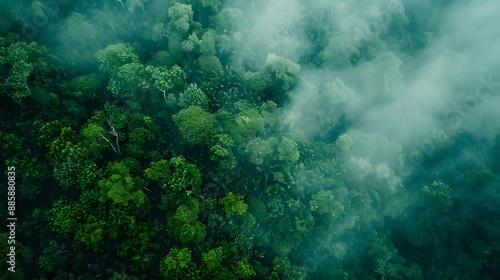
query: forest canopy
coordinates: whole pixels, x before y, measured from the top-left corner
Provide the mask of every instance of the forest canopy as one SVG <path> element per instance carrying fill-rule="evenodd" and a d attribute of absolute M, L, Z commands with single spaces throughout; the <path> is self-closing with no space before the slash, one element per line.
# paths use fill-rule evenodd
<path fill-rule="evenodd" d="M 212 279 L 496 279 L 500 273 L 500 178 L 500 140 L 498 34 L 500 4 L 493 0 L 475 1 L 450 0 L 434 1 L 390 0 L 370 1 L 244 0 L 118 0 L 90 1 L 0 0 L 0 155 L 2 220 L 13 225 L 0 232 L 2 259 L 0 279 Z"/>

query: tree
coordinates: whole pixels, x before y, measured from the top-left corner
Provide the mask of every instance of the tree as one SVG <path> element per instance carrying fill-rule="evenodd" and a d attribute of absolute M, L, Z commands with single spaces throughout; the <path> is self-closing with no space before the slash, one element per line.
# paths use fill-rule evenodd
<path fill-rule="evenodd" d="M 186 36 L 191 24 L 193 24 L 193 17 L 194 13 L 191 5 L 182 4 L 177 2 L 168 9 L 167 13 L 170 19 L 167 25 L 167 29 L 171 36 L 178 36 L 182 38 Z"/>
<path fill-rule="evenodd" d="M 207 55 L 201 55 L 201 56 L 197 58 L 195 66 L 197 70 L 201 71 L 206 77 L 214 79 L 219 78 L 223 75 L 224 71 L 224 69 L 218 57 L 214 55 L 209 54 Z"/>
<path fill-rule="evenodd" d="M 278 159 L 282 161 L 286 162 L 292 165 L 296 163 L 300 156 L 300 152 L 299 152 L 297 143 L 291 139 L 287 137 L 283 137 L 280 142 L 277 149 L 278 153 Z"/>
<path fill-rule="evenodd" d="M 201 173 L 195 164 L 188 163 L 182 156 L 171 158 L 169 163 L 171 174 L 169 178 L 169 187 L 173 190 L 177 192 L 184 191 L 188 192 L 189 191 L 198 190 L 201 185 L 202 181 L 201 177 Z"/>
<path fill-rule="evenodd" d="M 333 106 L 343 102 L 347 100 L 354 95 L 354 91 L 345 85 L 341 79 L 337 77 L 333 81 L 325 83 L 322 88 L 321 94 L 323 98 L 327 100 L 327 106 Z"/>
<path fill-rule="evenodd" d="M 316 211 L 320 214 L 328 214 L 333 218 L 337 218 L 343 212 L 344 208 L 339 202 L 335 200 L 332 191 L 327 191 L 321 190 L 314 195 L 309 203 L 312 212 Z"/>
<path fill-rule="evenodd" d="M 217 268 L 219 268 L 224 257 L 222 247 L 218 247 L 209 250 L 205 253 L 206 252 L 202 253 L 202 260 L 204 265 L 208 270 L 213 271 L 215 272 Z"/>
<path fill-rule="evenodd" d="M 200 107 L 205 110 L 208 109 L 208 99 L 204 92 L 195 84 L 189 84 L 185 91 L 179 94 L 179 101 L 178 103 L 181 108 L 187 108 L 191 106 L 196 106 Z"/>
<path fill-rule="evenodd" d="M 216 50 L 217 43 L 219 39 L 217 34 L 214 30 L 208 29 L 204 32 L 204 33 L 201 39 L 200 44 L 200 50 L 201 54 L 206 55 L 216 55 L 217 53 L 217 48 Z"/>
<path fill-rule="evenodd" d="M 32 42 L 28 44 L 23 42 L 17 42 L 7 45 L 5 41 L 0 41 L 1 44 L 0 49 L 0 68 L 1 66 L 0 76 L 2 81 L 0 84 L 0 94 L 13 98 L 16 102 L 20 102 L 23 98 L 33 95 L 32 89 L 36 87 L 42 89 L 52 86 L 54 80 L 47 79 L 47 75 L 58 68 L 61 61 L 48 54 L 47 48 L 38 46 L 36 42 Z"/>
<path fill-rule="evenodd" d="M 166 66 L 160 66 L 156 67 L 152 66 L 146 66 L 145 70 L 149 76 L 149 82 L 146 88 L 156 90 L 162 93 L 166 102 L 167 100 L 167 92 L 171 91 L 175 92 L 177 91 L 181 91 L 184 84 L 185 76 L 185 72 L 179 66 L 175 65 L 170 68 Z"/>
<path fill-rule="evenodd" d="M 169 161 L 163 159 L 156 162 L 152 162 L 150 167 L 145 170 L 145 177 L 148 179 L 159 183 L 161 187 L 165 189 L 167 188 L 173 191 L 177 194 L 184 194 L 188 196 L 199 192 L 202 181 L 202 177 L 201 173 L 195 164 L 192 164 L 186 161 L 184 157 L 180 156 L 173 158 Z"/>
<path fill-rule="evenodd" d="M 236 158 L 231 150 L 234 146 L 234 142 L 230 136 L 226 134 L 215 134 L 212 139 L 213 145 L 210 149 L 211 155 L 210 159 L 218 163 L 218 166 L 222 169 L 233 169 L 236 164 Z"/>
<path fill-rule="evenodd" d="M 215 11 L 219 10 L 218 9 L 222 4 L 221 0 L 197 0 L 195 1 L 199 1 L 203 7 L 208 7 Z"/>
<path fill-rule="evenodd" d="M 72 79 L 70 83 L 71 91 L 71 95 L 78 96 L 76 97 L 82 96 L 88 98 L 94 98 L 96 94 L 96 90 L 102 85 L 97 74 L 93 73 L 92 74 L 76 77 Z"/>
<path fill-rule="evenodd" d="M 114 162 L 109 164 L 108 165 L 107 170 L 109 174 L 108 178 L 100 180 L 98 184 L 100 188 L 101 195 L 99 199 L 102 203 L 108 200 L 113 200 L 113 203 L 125 206 L 128 206 L 130 201 L 138 207 L 144 203 L 146 196 L 142 191 L 143 190 L 134 185 L 134 181 L 128 170 L 127 165 L 123 162 Z"/>
<path fill-rule="evenodd" d="M 425 186 L 421 189 L 424 202 L 425 205 L 431 207 L 435 209 L 443 212 L 447 212 L 452 203 L 450 192 L 451 190 L 449 186 L 445 184 L 441 181 L 435 181 L 429 186 Z"/>
<path fill-rule="evenodd" d="M 356 44 L 355 39 L 348 37 L 342 36 L 335 36 L 330 38 L 328 43 L 326 46 L 314 59 L 317 64 L 322 65 L 336 69 L 341 69 L 353 65 L 357 64 L 360 56 L 358 48 Z"/>
<path fill-rule="evenodd" d="M 372 61 L 366 63 L 365 67 L 366 74 L 369 78 L 364 80 L 364 87 L 366 91 L 372 94 L 371 99 L 376 102 L 392 97 L 398 94 L 398 90 L 402 84 L 402 76 L 400 73 L 399 68 L 403 63 L 401 59 L 396 56 L 393 52 L 387 52 L 380 54 Z"/>
<path fill-rule="evenodd" d="M 266 79 L 270 79 L 274 95 L 271 100 L 275 101 L 278 105 L 282 105 L 287 100 L 284 94 L 291 89 L 296 85 L 298 81 L 298 77 L 300 73 L 300 66 L 297 64 L 285 58 L 277 56 L 276 54 L 271 53 L 267 57 L 263 65 L 259 71 Z"/>
<path fill-rule="evenodd" d="M 111 91 L 111 93 L 117 97 L 124 96 L 131 96 L 138 90 L 142 88 L 147 88 L 147 74 L 143 65 L 139 63 L 135 62 L 136 63 L 130 63 L 120 66 L 117 71 L 116 74 L 111 76 L 110 81 L 107 88 Z"/>
<path fill-rule="evenodd" d="M 240 279 L 250 279 L 255 276 L 256 276 L 256 272 L 251 264 L 249 264 L 248 259 L 243 259 L 238 261 L 234 266 L 233 264 L 233 269 L 236 276 Z"/>
<path fill-rule="evenodd" d="M 77 201 L 71 201 L 61 198 L 54 202 L 50 211 L 50 217 L 49 219 L 52 229 L 66 236 L 73 236 L 75 240 L 96 252 L 101 248 L 105 232 L 107 227 L 106 222 L 93 215 L 92 210 L 96 205 L 98 192 L 94 190 L 83 191 L 82 193 Z"/>
<path fill-rule="evenodd" d="M 54 162 L 53 174 L 54 178 L 63 188 L 63 190 L 68 190 L 75 187 L 84 189 L 89 187 L 94 184 L 97 179 L 101 177 L 101 172 L 95 161 L 99 156 L 99 152 L 103 149 L 97 145 L 93 146 L 95 150 L 89 149 L 85 142 L 86 140 L 91 138 L 90 126 L 86 126 L 82 131 L 82 136 L 79 135 L 69 127 L 62 128 L 60 134 L 48 145 L 50 148 L 49 156 Z M 89 144 L 94 144 L 98 136 L 94 135 L 96 138 L 88 141 Z"/>
<path fill-rule="evenodd" d="M 224 198 L 220 199 L 219 204 L 223 205 L 226 213 L 228 217 L 229 217 L 235 214 L 240 215 L 244 214 L 247 210 L 248 209 L 248 205 L 244 202 L 244 198 L 243 196 L 239 194 L 235 194 L 232 192 L 228 192 Z"/>
<path fill-rule="evenodd" d="M 245 18 L 243 12 L 239 9 L 235 7 L 229 7 L 224 9 L 212 18 L 212 25 L 216 31 L 220 34 L 226 34 L 230 35 L 235 32 L 238 32 L 242 30 L 244 26 L 244 20 Z"/>
<path fill-rule="evenodd" d="M 178 127 L 181 135 L 188 143 L 192 145 L 196 145 L 207 144 L 212 135 L 215 122 L 215 116 L 207 112 L 202 108 L 198 106 L 190 106 L 190 107 L 183 109 L 178 113 L 172 117 L 174 121 Z"/>
<path fill-rule="evenodd" d="M 273 137 L 267 140 L 263 140 L 259 137 L 258 137 L 251 140 L 245 144 L 245 152 L 248 154 L 250 162 L 256 165 L 262 165 L 265 161 L 269 159 L 268 156 L 272 154 L 275 147 L 276 149 L 277 139 Z"/>
<path fill-rule="evenodd" d="M 130 63 L 139 63 L 139 57 L 134 53 L 134 49 L 128 44 L 122 43 L 112 44 L 107 46 L 104 50 L 100 50 L 96 52 L 95 57 L 99 63 L 100 70 L 104 72 L 109 73 L 111 77 L 114 77 L 117 73 L 120 67 Z"/>
<path fill-rule="evenodd" d="M 42 269 L 43 273 L 53 273 L 58 269 L 65 268 L 65 264 L 68 258 L 68 250 L 66 245 L 61 244 L 54 240 L 50 240 L 49 246 L 44 249 L 42 254 L 38 260 L 37 265 Z"/>
<path fill-rule="evenodd" d="M 97 26 L 92 19 L 87 18 L 86 15 L 75 12 L 72 12 L 63 23 L 60 30 L 60 35 L 56 38 L 59 42 L 58 53 L 69 66 L 85 68 L 94 63 L 93 59 L 96 52 L 104 46 L 106 36 L 103 36 L 103 31 L 98 29 Z"/>
<path fill-rule="evenodd" d="M 160 182 L 164 182 L 165 185 L 162 187 L 166 187 L 166 181 L 169 177 L 170 176 L 169 171 L 169 164 L 167 160 L 162 159 L 156 162 L 151 162 L 150 167 L 145 170 L 145 177 L 153 181 Z"/>
<path fill-rule="evenodd" d="M 184 247 L 181 249 L 171 248 L 167 256 L 160 261 L 160 273 L 163 278 L 167 280 L 172 279 L 199 279 L 197 272 L 196 264 L 191 260 L 191 255 L 192 253 L 190 249 Z"/>
<path fill-rule="evenodd" d="M 245 105 L 240 104 L 236 106 L 241 107 L 240 112 L 234 115 L 229 115 L 224 113 L 223 110 L 219 111 L 219 117 L 222 121 L 224 129 L 231 137 L 238 144 L 247 140 L 254 139 L 257 134 L 264 129 L 265 125 L 263 118 L 257 109 L 253 108 L 245 108 Z"/>
<path fill-rule="evenodd" d="M 187 224 L 183 224 L 181 227 L 180 231 L 179 240 L 184 243 L 190 242 L 194 242 L 197 243 L 202 242 L 205 238 L 207 233 L 206 232 L 206 226 L 200 222 L 198 221 L 194 221 L 193 223 Z"/>
<path fill-rule="evenodd" d="M 273 263 L 273 269 L 277 272 L 284 277 L 291 279 L 305 279 L 305 278 L 307 274 L 305 270 L 305 269 L 296 266 L 291 264 L 289 259 L 286 257 L 279 256 L 274 258 Z"/>

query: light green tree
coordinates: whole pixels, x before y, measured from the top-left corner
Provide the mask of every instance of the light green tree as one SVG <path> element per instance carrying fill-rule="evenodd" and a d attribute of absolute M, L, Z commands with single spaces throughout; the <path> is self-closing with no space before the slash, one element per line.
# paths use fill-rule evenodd
<path fill-rule="evenodd" d="M 213 132 L 215 121 L 215 116 L 209 113 L 202 108 L 198 106 L 190 106 L 190 107 L 183 109 L 178 113 L 172 117 L 174 121 L 178 127 L 181 135 L 188 143 L 192 145 L 196 145 L 207 144 L 210 137 Z"/>
<path fill-rule="evenodd" d="M 228 192 L 224 198 L 220 199 L 219 203 L 224 206 L 224 209 L 228 217 L 229 217 L 235 214 L 239 215 L 243 215 L 247 210 L 248 209 L 248 205 L 244 202 L 244 198 L 243 195 L 232 193 L 234 192 Z"/>
<path fill-rule="evenodd" d="M 100 188 L 101 195 L 99 199 L 102 203 L 108 200 L 113 200 L 113 203 L 125 206 L 128 206 L 130 201 L 138 207 L 144 203 L 146 197 L 142 190 L 135 185 L 126 165 L 122 162 L 115 162 L 109 164 L 107 169 L 110 174 L 110 177 L 100 180 L 98 184 Z"/>
<path fill-rule="evenodd" d="M 310 202 L 309 201 L 311 211 L 316 211 L 320 214 L 326 214 L 330 215 L 334 218 L 336 218 L 343 212 L 344 208 L 339 202 L 335 200 L 332 191 L 327 191 L 321 190 L 313 196 Z"/>
<path fill-rule="evenodd" d="M 160 261 L 160 273 L 164 280 L 177 279 L 198 279 L 189 277 L 195 277 L 196 265 L 192 260 L 192 253 L 190 249 L 186 248 L 179 249 L 171 248 L 167 256 Z"/>
<path fill-rule="evenodd" d="M 118 96 L 125 96 L 130 95 L 139 89 L 143 88 L 147 88 L 147 78 L 145 68 L 142 64 L 136 62 L 134 63 L 129 63 L 119 67 L 115 75 L 110 76 L 110 81 L 107 88 L 110 90 L 113 95 Z"/>
<path fill-rule="evenodd" d="M 297 64 L 285 58 L 278 56 L 272 53 L 267 56 L 264 65 L 260 71 L 264 74 L 270 77 L 274 86 L 279 90 L 283 92 L 289 90 L 296 84 L 298 80 L 298 76 L 300 72 L 300 66 Z"/>
<path fill-rule="evenodd" d="M 181 93 L 179 95 L 178 103 L 181 108 L 187 108 L 191 106 L 198 106 L 204 109 L 208 109 L 208 99 L 206 95 L 197 85 L 193 83 L 194 84 L 189 84 L 189 86 Z"/>
<path fill-rule="evenodd" d="M 250 162 L 256 165 L 262 165 L 268 157 L 270 155 L 273 153 L 273 149 L 277 145 L 272 145 L 278 142 L 276 138 L 267 140 L 263 140 L 259 137 L 258 137 L 251 140 L 245 144 L 245 152 L 248 154 Z"/>
<path fill-rule="evenodd" d="M 297 162 L 300 156 L 300 152 L 299 152 L 297 143 L 293 140 L 287 137 L 283 137 L 280 142 L 277 149 L 278 153 L 278 159 L 285 162 L 289 163 L 293 165 Z"/>
<path fill-rule="evenodd" d="M 131 63 L 139 63 L 139 58 L 134 52 L 134 50 L 129 44 L 120 43 L 116 44 L 109 45 L 103 50 L 98 51 L 95 56 L 99 63 L 99 67 L 101 71 L 109 73 L 112 76 L 116 74 L 121 66 Z"/>
<path fill-rule="evenodd" d="M 219 247 L 211 249 L 207 252 L 202 253 L 202 260 L 205 266 L 208 270 L 214 270 L 220 267 L 222 261 L 224 257 L 222 247 Z"/>
<path fill-rule="evenodd" d="M 233 264 L 233 269 L 236 276 L 240 279 L 250 279 L 255 276 L 256 276 L 256 274 L 255 270 L 251 264 L 249 264 L 248 259 L 243 259 L 238 261 L 234 266 Z"/>
<path fill-rule="evenodd" d="M 196 29 L 197 25 L 193 19 L 194 13 L 191 5 L 183 4 L 177 2 L 168 9 L 167 13 L 170 20 L 169 21 L 166 26 L 166 30 L 170 36 L 178 39 L 181 41 L 187 38 L 190 29 Z"/>

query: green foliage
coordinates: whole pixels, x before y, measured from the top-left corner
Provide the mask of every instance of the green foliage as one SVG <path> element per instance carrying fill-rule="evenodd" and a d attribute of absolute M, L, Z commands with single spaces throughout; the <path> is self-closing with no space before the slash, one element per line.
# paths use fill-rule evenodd
<path fill-rule="evenodd" d="M 134 50 L 129 44 L 120 43 L 114 44 L 108 46 L 103 50 L 98 51 L 95 56 L 100 65 L 99 66 L 100 70 L 104 72 L 109 73 L 111 76 L 116 75 L 120 67 L 130 63 L 139 63 L 139 58 L 134 52 Z"/>
<path fill-rule="evenodd" d="M 222 4 L 221 0 L 198 0 L 200 1 L 202 6 L 205 7 L 209 7 L 214 10 L 217 10 L 219 6 L 223 5 Z"/>
<path fill-rule="evenodd" d="M 47 74 L 54 70 L 58 67 L 59 61 L 49 55 L 46 48 L 40 46 L 35 42 L 28 43 L 22 42 L 17 42 L 7 45 L 2 40 L 0 48 L 0 68 L 1 66 L 0 76 L 2 81 L 0 84 L 0 94 L 8 96 L 18 101 L 21 99 L 32 95 L 32 89 L 36 86 L 43 88 L 50 83 L 45 79 Z"/>
<path fill-rule="evenodd" d="M 277 149 L 278 153 L 278 159 L 285 162 L 289 163 L 293 165 L 297 162 L 300 156 L 300 152 L 299 152 L 297 143 L 291 139 L 287 137 L 283 137 L 280 142 Z"/>
<path fill-rule="evenodd" d="M 275 257 L 273 261 L 273 266 L 274 270 L 284 277 L 292 279 L 305 279 L 306 275 L 306 271 L 297 267 L 292 265 L 287 257 Z"/>
<path fill-rule="evenodd" d="M 273 143 L 278 143 L 277 139 L 273 138 L 274 139 L 263 140 L 259 137 L 258 137 L 251 140 L 245 144 L 245 152 L 248 154 L 250 162 L 256 165 L 261 165 L 265 162 L 269 155 L 273 154 L 273 149 L 277 145 L 273 145 Z"/>
<path fill-rule="evenodd" d="M 200 222 L 198 221 L 194 221 L 193 223 L 189 224 L 185 224 L 181 226 L 179 240 L 184 243 L 190 242 L 194 242 L 197 243 L 202 242 L 205 238 L 207 233 L 206 232 L 206 226 Z"/>
<path fill-rule="evenodd" d="M 263 67 L 260 71 L 266 75 L 270 77 L 273 85 L 278 91 L 282 92 L 290 90 L 297 83 L 300 70 L 300 66 L 297 64 L 283 57 L 278 56 L 274 53 L 270 53 L 267 57 Z"/>
<path fill-rule="evenodd" d="M 157 67 L 162 66 L 170 68 L 174 65 L 173 64 L 172 59 L 170 55 L 167 51 L 158 51 L 152 59 L 149 64 L 152 66 Z"/>
<path fill-rule="evenodd" d="M 129 63 L 124 65 L 123 65 L 118 68 L 116 74 L 111 77 L 108 87 L 112 94 L 116 96 L 125 96 L 129 95 L 139 89 L 147 87 L 146 80 L 146 72 L 145 68 L 142 64 L 138 63 Z"/>
<path fill-rule="evenodd" d="M 207 252 L 202 254 L 202 260 L 205 266 L 208 270 L 215 270 L 219 268 L 224 257 L 222 247 L 219 247 L 211 249 Z"/>
<path fill-rule="evenodd" d="M 218 41 L 218 36 L 214 30 L 207 29 L 203 35 L 201 39 L 200 46 L 200 52 L 204 55 L 215 55 L 217 54 L 216 45 Z"/>
<path fill-rule="evenodd" d="M 167 187 L 177 193 L 185 193 L 189 195 L 194 192 L 197 192 L 202 183 L 202 179 L 201 173 L 195 164 L 188 163 L 183 156 L 173 157 L 170 161 L 160 160 L 156 162 L 152 162 L 150 167 L 145 170 L 145 177 L 160 184 L 162 188 L 167 188 Z"/>
<path fill-rule="evenodd" d="M 128 206 L 130 202 L 134 203 L 137 207 L 143 204 L 146 198 L 142 190 L 135 186 L 134 181 L 125 163 L 123 162 L 115 162 L 109 164 L 107 168 L 110 176 L 105 179 L 100 180 L 98 184 L 100 188 L 101 195 L 99 199 L 102 202 L 109 200 L 118 205 Z"/>
<path fill-rule="evenodd" d="M 339 136 L 335 142 L 335 147 L 336 147 L 342 151 L 343 150 L 349 150 L 353 143 L 353 141 L 350 135 L 346 134 L 343 134 Z"/>
<path fill-rule="evenodd" d="M 62 186 L 66 189 L 73 187 L 86 188 L 92 185 L 100 176 L 101 172 L 97 166 L 88 156 L 90 153 L 87 148 L 79 145 L 73 145 L 68 142 L 68 146 L 61 153 L 66 157 L 55 166 L 53 171 L 54 177 L 59 183 Z"/>
<path fill-rule="evenodd" d="M 201 55 L 196 61 L 196 65 L 195 63 L 196 68 L 206 75 L 206 77 L 211 78 L 220 78 L 224 71 L 224 69 L 218 57 L 214 55 Z"/>
<path fill-rule="evenodd" d="M 433 208 L 440 211 L 447 212 L 452 203 L 451 195 L 450 194 L 451 190 L 449 186 L 440 181 L 435 181 L 429 186 L 425 186 L 421 189 L 424 202 L 425 205 Z"/>
<path fill-rule="evenodd" d="M 226 134 L 218 134 L 213 137 L 213 145 L 210 149 L 211 155 L 210 159 L 213 161 L 218 162 L 219 167 L 222 169 L 233 169 L 236 163 L 236 159 L 232 151 L 233 146 L 234 148 L 234 142 L 230 136 Z"/>
<path fill-rule="evenodd" d="M 50 223 L 54 230 L 67 236 L 71 234 L 74 235 L 75 240 L 93 250 L 97 251 L 103 240 L 103 230 L 105 226 L 105 222 L 101 220 L 97 220 L 95 216 L 87 214 L 91 211 L 93 205 L 95 205 L 95 198 L 91 197 L 97 193 L 93 191 L 84 191 L 80 197 L 79 201 L 68 201 L 64 199 L 59 199 L 53 203 L 52 209 L 50 211 Z"/>
<path fill-rule="evenodd" d="M 73 144 L 79 141 L 79 136 L 69 128 L 62 128 L 60 135 L 50 144 L 50 153 L 56 161 L 53 171 L 54 179 L 56 179 L 63 188 L 67 190 L 72 187 L 86 188 L 94 184 L 95 180 L 99 178 L 101 173 L 94 161 L 95 151 L 89 150 L 86 145 L 78 144 Z M 97 135 L 93 135 L 91 131 L 97 130 L 97 128 L 89 126 L 82 130 L 83 137 L 93 144 L 98 136 Z"/>
<path fill-rule="evenodd" d="M 208 101 L 207 97 L 203 91 L 195 84 L 189 84 L 185 91 L 179 94 L 179 101 L 178 103 L 181 108 L 187 108 L 191 106 L 196 106 L 200 107 L 204 109 L 208 109 Z"/>
<path fill-rule="evenodd" d="M 237 8 L 229 7 L 224 9 L 214 17 L 213 16 L 212 22 L 219 34 L 229 34 L 240 31 L 244 26 L 244 15 L 242 11 Z"/>
<path fill-rule="evenodd" d="M 189 144 L 193 145 L 197 145 L 206 144 L 211 137 L 215 123 L 215 116 L 209 113 L 202 108 L 198 106 L 190 106 L 190 107 L 183 109 L 178 113 L 172 117 L 179 129 L 179 131 L 182 136 Z"/>
<path fill-rule="evenodd" d="M 60 44 L 58 50 L 58 54 L 62 56 L 67 64 L 73 67 L 82 67 L 82 65 L 88 66 L 90 64 L 94 62 L 93 60 L 95 52 L 101 47 L 104 41 L 101 33 L 100 35 L 98 27 L 89 17 L 84 14 L 76 12 L 72 12 L 61 26 L 60 34 L 57 38 Z"/>
<path fill-rule="evenodd" d="M 384 241 L 382 238 L 377 238 L 373 243 L 369 253 L 374 256 L 375 260 L 376 273 L 383 277 L 380 279 L 424 279 L 421 269 L 418 264 L 414 263 L 408 266 L 405 259 L 399 255 L 393 244 L 383 244 L 388 241 Z"/>
<path fill-rule="evenodd" d="M 150 78 L 148 88 L 156 90 L 163 93 L 165 99 L 166 92 L 173 90 L 178 90 L 184 84 L 185 74 L 183 70 L 179 66 L 175 65 L 170 68 L 166 66 L 160 66 L 156 67 L 152 66 L 146 66 L 145 70 L 148 74 Z"/>
<path fill-rule="evenodd" d="M 191 259 L 192 251 L 185 247 L 181 249 L 171 248 L 167 256 L 160 261 L 160 273 L 163 279 L 197 279 L 195 274 L 196 270 L 196 265 Z"/>
<path fill-rule="evenodd" d="M 56 272 L 56 268 L 64 267 L 64 263 L 66 262 L 68 258 L 67 249 L 65 245 L 57 242 L 53 240 L 50 240 L 49 246 L 44 249 L 42 254 L 37 262 L 43 272 L 48 273 Z"/>
<path fill-rule="evenodd" d="M 145 170 L 145 174 L 146 178 L 151 179 L 149 180 L 160 182 L 169 178 L 169 164 L 167 160 L 161 160 L 156 162 L 152 162 L 150 167 Z"/>
<path fill-rule="evenodd" d="M 488 100 L 498 84 L 482 61 L 448 50 L 421 56 L 417 53 L 441 35 L 467 34 L 459 24 L 451 28 L 437 24 L 461 10 L 463 5 L 448 5 L 450 1 L 376 1 L 361 9 L 368 1 L 232 1 L 210 0 L 163 1 L 137 0 L 56 2 L 0 0 L 0 86 L 0 157 L 5 177 L 13 180 L 6 167 L 15 166 L 16 224 L 16 273 L 9 273 L 4 262 L 0 279 L 202 279 L 225 280 L 248 279 L 494 279 L 499 270 L 500 232 L 497 221 L 500 200 L 497 153 L 500 149 L 497 118 L 491 114 L 494 102 Z M 423 103 L 434 111 L 443 105 L 416 93 L 414 73 L 421 84 L 451 84 L 458 101 L 440 121 L 416 114 Z M 410 113 L 410 123 L 377 113 L 398 114 L 398 110 Z M 417 72 L 414 57 L 436 57 Z M 463 6 L 474 16 L 479 3 Z M 10 249 L 5 242 L 1 252 L 5 256 Z M 490 16 L 486 8 L 479 18 Z M 2 195 L 13 191 L 2 188 Z"/>
<path fill-rule="evenodd" d="M 260 72 L 244 72 L 243 77 L 244 83 L 247 90 L 255 94 L 262 94 L 266 88 L 270 87 L 272 82 L 271 77 L 268 75 L 264 73 Z M 281 102 L 277 102 L 280 103 L 281 105 Z M 273 100 L 276 101 L 278 100 Z"/>
<path fill-rule="evenodd" d="M 188 5 L 179 3 L 175 3 L 174 5 L 169 8 L 167 12 L 170 19 L 169 23 L 167 25 L 167 29 L 170 34 L 180 36 L 185 36 L 193 23 L 193 16 L 194 14 L 191 5 Z"/>
<path fill-rule="evenodd" d="M 202 181 L 201 174 L 199 170 L 195 164 L 188 163 L 182 156 L 171 159 L 169 163 L 170 168 L 171 172 L 168 183 L 170 188 L 175 191 L 187 191 L 197 189 L 201 186 Z"/>
<path fill-rule="evenodd" d="M 224 206 L 224 209 L 228 217 L 230 217 L 235 214 L 239 215 L 243 215 L 247 210 L 248 209 L 248 205 L 244 202 L 244 196 L 239 194 L 235 194 L 232 192 L 228 192 L 224 198 L 220 199 L 219 203 Z"/>
<path fill-rule="evenodd" d="M 250 139 L 254 139 L 258 132 L 263 130 L 265 125 L 264 120 L 257 109 L 244 109 L 235 115 L 231 116 L 224 116 L 224 128 L 231 137 L 236 143 L 240 143 Z"/>
<path fill-rule="evenodd" d="M 458 177 L 460 181 L 464 183 L 464 185 L 470 188 L 478 188 L 483 187 L 489 183 L 491 182 L 494 177 L 494 175 L 492 171 L 484 166 L 478 166 L 480 167 L 465 172 Z"/>
<path fill-rule="evenodd" d="M 78 97 L 81 96 L 90 97 L 94 97 L 96 93 L 96 90 L 100 87 L 101 83 L 98 77 L 95 73 L 93 73 L 88 75 L 76 77 L 72 79 L 70 84 L 73 90 L 70 94 Z"/>
<path fill-rule="evenodd" d="M 311 201 L 309 202 L 311 211 L 316 211 L 320 214 L 326 214 L 330 215 L 334 218 L 336 218 L 343 212 L 344 208 L 339 202 L 335 200 L 332 192 L 328 191 L 320 190 L 317 194 L 313 195 Z"/>
<path fill-rule="evenodd" d="M 338 104 L 344 102 L 354 95 L 354 91 L 347 86 L 341 79 L 337 77 L 331 82 L 324 83 L 321 94 L 329 102 L 327 103 L 330 107 Z"/>
<path fill-rule="evenodd" d="M 239 260 L 233 267 L 234 272 L 236 276 L 240 279 L 250 279 L 255 276 L 256 276 L 256 273 L 253 267 L 249 263 L 247 259 L 242 259 L 244 260 Z"/>

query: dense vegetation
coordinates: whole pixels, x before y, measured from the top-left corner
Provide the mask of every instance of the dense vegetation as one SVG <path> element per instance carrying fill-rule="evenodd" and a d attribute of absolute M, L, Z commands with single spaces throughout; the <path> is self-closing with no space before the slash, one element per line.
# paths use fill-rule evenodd
<path fill-rule="evenodd" d="M 16 273 L 7 271 L 8 264 L 2 260 L 0 279 L 491 279 L 500 274 L 500 163 L 500 133 L 496 73 L 500 64 L 466 51 L 460 36 L 468 36 L 461 25 L 449 26 L 455 12 L 466 8 L 476 21 L 491 14 L 473 17 L 474 10 L 459 1 L 262 1 L 187 0 L 23 1 L 1 1 L 0 36 L 0 168 L 7 178 L 7 166 L 16 167 Z M 7 219 L 7 182 L 1 179 L 1 221 Z M 8 232 L 1 231 L 1 251 L 4 259 L 9 250 Z M 486 44 L 476 44 L 471 49 L 481 53 Z"/>

